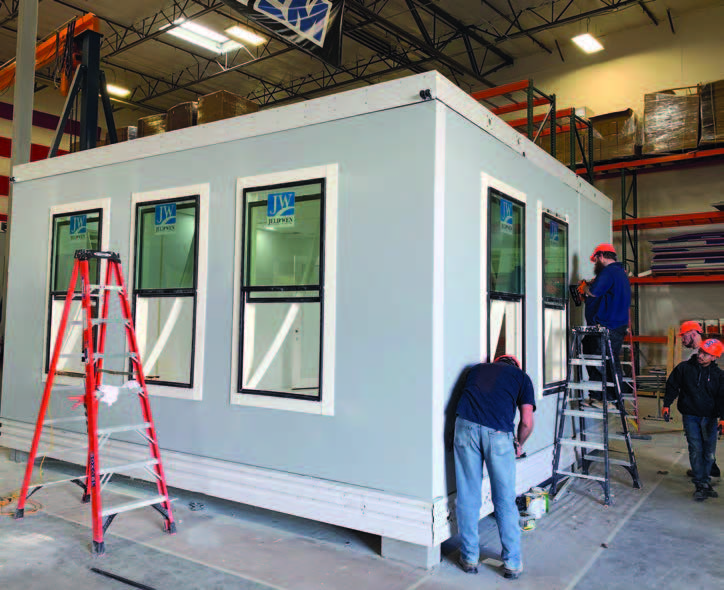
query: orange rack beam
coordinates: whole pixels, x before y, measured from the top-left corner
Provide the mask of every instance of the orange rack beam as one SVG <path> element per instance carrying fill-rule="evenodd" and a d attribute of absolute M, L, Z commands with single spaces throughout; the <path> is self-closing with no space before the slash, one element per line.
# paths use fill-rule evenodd
<path fill-rule="evenodd" d="M 724 223 L 724 211 L 713 211 L 709 212 L 651 217 L 636 218 L 613 221 L 613 231 L 620 231 L 625 227 L 636 227 L 639 229 L 652 229 L 678 227 L 694 226 Z"/>
<path fill-rule="evenodd" d="M 668 342 L 668 338 L 664 336 L 658 337 L 660 336 L 637 336 L 635 335 L 631 337 L 633 342 L 644 343 L 656 343 L 665 344 Z"/>
<path fill-rule="evenodd" d="M 528 121 L 528 117 L 507 121 L 508 124 L 513 127 L 517 127 L 527 125 Z M 556 112 L 557 123 L 559 118 L 570 117 L 573 111 L 572 107 L 557 111 Z M 544 122 L 549 116 L 547 113 L 542 113 L 544 114 L 535 115 L 532 120 L 535 123 Z M 560 127 L 560 123 L 558 123 L 559 128 Z"/>
<path fill-rule="evenodd" d="M 695 161 L 712 157 L 724 156 L 724 148 L 715 148 L 717 149 L 702 150 L 666 156 L 654 156 L 635 160 L 599 165 L 594 167 L 594 173 L 605 173 L 625 169 L 627 170 L 659 165 L 673 164 L 679 162 L 684 162 Z M 578 174 L 586 174 L 586 168 L 580 168 L 576 170 Z"/>
<path fill-rule="evenodd" d="M 498 115 L 507 114 L 527 109 L 529 103 L 525 102 L 520 102 L 513 104 L 495 107 L 489 109 L 493 114 Z M 533 99 L 533 106 L 535 107 L 545 105 L 549 103 L 548 99 L 540 97 Z"/>
<path fill-rule="evenodd" d="M 479 101 L 485 100 L 518 91 L 524 90 L 529 88 L 530 84 L 530 80 L 525 80 L 516 82 L 476 92 L 471 94 L 472 98 Z"/>

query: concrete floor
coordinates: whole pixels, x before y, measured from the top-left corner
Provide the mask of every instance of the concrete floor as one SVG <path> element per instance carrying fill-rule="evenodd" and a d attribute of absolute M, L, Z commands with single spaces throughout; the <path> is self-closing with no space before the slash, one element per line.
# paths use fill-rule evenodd
<path fill-rule="evenodd" d="M 682 432 L 669 432 L 681 425 L 646 422 L 644 428 L 657 432 L 650 441 L 636 441 L 637 455 L 644 484 L 643 490 L 633 490 L 626 471 L 614 467 L 614 506 L 603 507 L 598 483 L 578 480 L 552 506 L 551 512 L 522 538 L 526 573 L 517 581 L 504 580 L 496 566 L 499 546 L 496 526 L 490 517 L 480 522 L 482 552 L 488 557 L 477 575 L 465 574 L 456 567 L 457 539 L 444 543 L 442 564 L 429 572 L 381 558 L 379 537 L 177 490 L 173 490 L 179 533 L 171 537 L 162 533 L 160 515 L 148 508 L 118 516 L 106 538 L 107 554 L 97 558 L 90 555 L 89 512 L 78 500 L 80 490 L 72 485 L 41 490 L 32 498 L 42 504 L 42 509 L 18 522 L 7 516 L 0 518 L 0 589 L 129 589 L 127 585 L 89 571 L 93 566 L 159 590 L 212 589 L 305 590 L 309 589 L 448 590 L 480 588 L 617 590 L 622 589 L 724 589 L 724 563 L 719 556 L 724 543 L 724 497 L 696 504 L 692 498 L 693 487 L 685 475 L 688 463 Z M 18 487 L 24 466 L 10 461 L 8 450 L 0 448 L 0 497 Z M 190 511 L 189 501 L 204 501 L 203 511 Z M 48 480 L 54 477 L 52 466 L 44 471 Z"/>

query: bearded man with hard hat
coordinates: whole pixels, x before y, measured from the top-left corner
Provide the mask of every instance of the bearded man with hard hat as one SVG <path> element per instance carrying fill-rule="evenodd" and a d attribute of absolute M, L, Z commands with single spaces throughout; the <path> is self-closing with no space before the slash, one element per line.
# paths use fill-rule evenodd
<path fill-rule="evenodd" d="M 676 366 L 667 380 L 662 414 L 667 422 L 670 417 L 670 405 L 678 398 L 677 408 L 680 412 L 688 445 L 689 457 L 695 487 L 694 499 L 700 501 L 718 497 L 717 492 L 712 489 L 710 475 L 716 449 L 718 417 L 724 415 L 724 372 L 717 365 L 715 361 L 724 351 L 724 344 L 716 339 L 708 339 L 701 344 L 697 354 Z"/>
<path fill-rule="evenodd" d="M 679 333 L 683 347 L 698 351 L 702 343 L 702 335 L 704 331 L 701 325 L 695 321 L 684 321 L 681 326 Z M 720 469 L 716 463 L 716 457 L 711 467 L 710 476 L 713 478 L 720 478 L 721 474 Z M 694 474 L 692 469 L 687 470 L 687 476 L 693 478 Z"/>
<path fill-rule="evenodd" d="M 620 362 L 620 352 L 628 329 L 631 298 L 630 282 L 622 263 L 618 262 L 616 252 L 612 244 L 602 243 L 597 246 L 590 258 L 594 265 L 594 279 L 590 282 L 584 282 L 580 288 L 585 298 L 585 316 L 587 325 L 608 328 L 613 357 L 613 367 L 619 379 L 619 383 L 623 382 L 623 373 Z M 594 355 L 601 355 L 600 342 L 598 336 L 588 336 L 583 343 L 584 353 Z M 594 367 L 588 367 L 589 379 L 597 381 L 603 380 L 600 371 Z M 590 401 L 595 404 L 603 400 L 602 392 L 590 392 Z M 609 402 L 615 402 L 614 388 L 608 388 L 607 395 Z"/>

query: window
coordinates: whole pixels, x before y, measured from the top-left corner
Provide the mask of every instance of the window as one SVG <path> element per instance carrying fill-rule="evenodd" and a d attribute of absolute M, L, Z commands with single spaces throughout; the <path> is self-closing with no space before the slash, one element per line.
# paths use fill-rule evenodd
<path fill-rule="evenodd" d="M 231 403 L 261 407 L 330 415 L 334 413 L 334 371 L 337 165 L 330 165 L 238 179 L 234 324 L 235 349 L 232 358 Z"/>
<path fill-rule="evenodd" d="M 493 188 L 488 189 L 488 351 L 491 360 L 502 354 L 514 354 L 524 365 L 524 310 L 525 288 L 524 254 L 525 224 L 525 204 Z"/>
<path fill-rule="evenodd" d="M 103 227 L 103 207 L 74 210 L 70 207 L 62 207 L 63 211 L 55 213 L 51 212 L 51 230 L 47 327 L 44 372 L 48 373 L 51 358 L 66 299 L 73 267 L 75 251 L 79 249 L 101 250 Z M 67 326 L 63 353 L 79 352 L 77 358 L 73 357 L 59 358 L 56 371 L 61 375 L 76 377 L 83 377 L 85 369 L 80 357 L 82 342 L 82 325 L 72 323 L 82 321 L 81 292 L 81 280 L 78 276 L 70 309 L 69 322 Z M 99 259 L 93 259 L 88 263 L 91 284 L 98 284 L 100 276 Z M 94 304 L 94 315 L 97 310 Z"/>
<path fill-rule="evenodd" d="M 129 274 L 133 286 L 132 301 L 137 340 L 150 393 L 154 395 L 194 400 L 202 400 L 206 290 L 209 185 L 195 185 L 134 194 L 132 198 L 132 247 Z"/>
<path fill-rule="evenodd" d="M 193 387 L 194 371 L 195 326 L 198 248 L 198 221 L 199 195 L 147 203 L 137 203 L 136 208 L 135 273 L 134 308 L 138 339 L 146 377 L 149 383 L 189 388 Z"/>
<path fill-rule="evenodd" d="M 296 184 L 244 189 L 244 248 L 241 295 L 243 338 L 240 343 L 239 392 L 303 399 L 320 400 L 323 294 L 324 274 L 323 245 L 324 178 Z"/>
<path fill-rule="evenodd" d="M 566 380 L 567 354 L 567 294 L 568 272 L 568 223 L 543 212 L 542 219 L 542 245 L 543 261 L 542 265 L 543 295 L 543 354 L 544 388 L 548 394 L 559 390 Z"/>

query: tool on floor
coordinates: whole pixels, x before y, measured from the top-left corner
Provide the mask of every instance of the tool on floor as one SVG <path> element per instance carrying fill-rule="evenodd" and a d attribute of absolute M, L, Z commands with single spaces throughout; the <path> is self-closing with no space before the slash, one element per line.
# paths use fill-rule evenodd
<path fill-rule="evenodd" d="M 120 513 L 151 505 L 163 516 L 165 531 L 172 534 L 176 531 L 163 468 L 130 306 L 122 272 L 120 256 L 113 252 L 86 250 L 76 250 L 63 312 L 59 325 L 22 486 L 15 515 L 16 519 L 23 518 L 26 500 L 40 488 L 63 483 L 74 483 L 83 489 L 82 503 L 91 502 L 93 538 L 92 549 L 95 554 L 105 553 L 104 534 L 116 516 Z M 85 421 L 87 428 L 87 459 L 85 476 L 31 485 L 31 478 L 40 440 L 44 427 L 74 421 Z M 156 483 L 157 494 L 150 497 L 136 497 L 133 501 L 114 506 L 103 506 L 101 492 L 114 473 L 122 473 L 144 469 Z M 103 463 L 100 452 L 114 433 L 136 433 L 147 443 L 150 458 L 119 465 L 107 465 Z M 122 393 L 138 398 L 143 421 L 136 423 L 99 427 L 99 409 L 102 397 L 109 406 L 102 414 L 110 413 L 111 398 Z M 81 392 L 69 399 L 78 400 L 85 410 L 85 416 L 45 419 L 52 393 Z M 72 386 L 56 386 L 57 367 L 60 357 L 81 359 L 85 369 L 84 385 Z M 122 346 L 119 353 L 107 353 L 107 328 L 110 323 L 124 327 L 126 348 Z M 81 325 L 82 334 L 82 351 L 63 353 L 68 323 Z M 121 374 L 130 379 L 122 388 L 103 388 L 103 373 Z M 98 285 L 90 284 L 89 262 L 105 266 L 105 281 Z M 112 358 L 121 358 L 129 371 L 112 371 L 104 368 L 104 361 Z M 112 292 L 118 293 L 121 317 L 109 317 Z M 72 304 L 81 299 L 81 321 L 68 321 Z M 75 288 L 80 278 L 80 294 Z"/>
<path fill-rule="evenodd" d="M 567 387 L 559 397 L 552 477 L 550 496 L 554 498 L 559 483 L 564 477 L 577 478 L 598 481 L 604 489 L 604 505 L 611 505 L 610 482 L 610 465 L 622 465 L 631 475 L 634 488 L 642 488 L 629 432 L 621 392 L 621 385 L 613 363 L 613 353 L 608 330 L 597 326 L 592 327 L 577 327 L 572 330 L 571 352 L 569 359 Z M 562 448 L 573 449 L 577 471 L 561 469 Z M 586 337 L 599 339 L 601 355 L 583 354 L 583 341 Z M 592 391 L 601 392 L 603 401 L 596 408 L 587 403 L 584 394 Z M 609 418 L 613 415 L 619 418 L 622 431 L 619 435 L 610 432 Z M 587 367 L 594 367 L 601 373 L 601 381 L 588 380 Z M 610 448 L 610 440 L 623 440 L 627 449 L 622 452 Z M 595 462 L 604 464 L 603 475 L 591 474 L 590 467 Z M 612 388 L 614 395 L 613 400 L 607 400 L 607 388 Z M 615 403 L 618 409 L 608 408 L 611 401 Z"/>
<path fill-rule="evenodd" d="M 89 568 L 89 570 L 95 573 L 99 574 L 108 578 L 113 579 L 130 586 L 142 590 L 155 590 L 154 588 L 149 586 L 129 579 L 113 573 L 109 572 L 93 567 Z"/>

